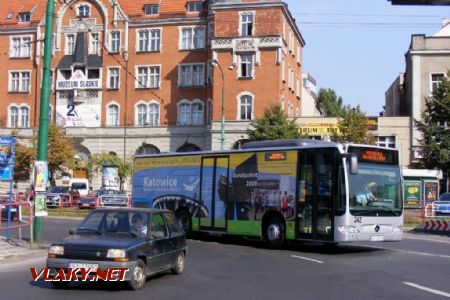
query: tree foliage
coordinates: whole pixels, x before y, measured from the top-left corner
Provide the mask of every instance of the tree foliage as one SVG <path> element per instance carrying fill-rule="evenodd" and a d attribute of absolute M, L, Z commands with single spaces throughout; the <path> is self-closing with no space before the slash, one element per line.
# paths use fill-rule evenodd
<path fill-rule="evenodd" d="M 415 120 L 415 123 L 418 129 L 422 134 L 422 138 L 419 140 L 423 150 L 424 157 L 417 165 L 418 167 L 430 169 L 439 169 L 444 171 L 446 179 L 450 174 L 450 81 L 444 77 L 443 80 L 430 98 L 425 102 L 425 109 L 422 114 L 422 121 Z M 448 75 L 450 76 L 450 71 Z"/>
<path fill-rule="evenodd" d="M 62 128 L 59 127 L 54 124 L 50 124 L 48 134 L 48 145 L 47 152 L 48 166 L 50 179 L 53 179 L 55 174 L 58 172 L 65 174 L 68 169 L 72 169 L 78 166 L 79 162 L 75 158 L 75 152 L 72 139 L 66 137 Z M 35 130 L 31 143 L 31 147 L 25 145 L 19 142 L 17 145 L 16 150 L 15 173 L 20 174 L 29 174 L 33 168 L 33 164 L 37 157 L 37 144 L 38 138 Z"/>
<path fill-rule="evenodd" d="M 344 142 L 349 142 L 361 144 L 375 144 L 375 138 L 369 131 L 367 125 L 367 118 L 358 105 L 357 107 L 353 108 L 349 106 L 344 107 L 343 111 L 342 111 L 340 120 L 338 122 L 338 129 L 341 133 L 334 133 L 333 140 L 343 143 Z"/>
<path fill-rule="evenodd" d="M 345 109 L 343 106 L 343 100 L 341 97 L 337 97 L 335 91 L 329 88 L 325 89 L 321 87 L 318 94 L 317 104 L 316 105 L 318 110 L 322 112 L 324 116 L 329 117 L 336 117 L 341 116 Z"/>
<path fill-rule="evenodd" d="M 96 172 L 101 172 L 103 165 L 113 165 L 118 167 L 118 175 L 120 179 L 121 190 L 122 190 L 125 179 L 131 175 L 132 171 L 132 163 L 117 156 L 107 153 L 103 153 L 97 154 L 92 155 L 86 164 L 87 169 Z"/>
<path fill-rule="evenodd" d="M 288 119 L 284 113 L 279 105 L 274 105 L 266 109 L 263 117 L 252 122 L 253 129 L 248 130 L 249 139 L 253 141 L 269 140 L 282 139 L 288 139 L 297 138 L 301 137 L 299 127 L 294 120 Z"/>

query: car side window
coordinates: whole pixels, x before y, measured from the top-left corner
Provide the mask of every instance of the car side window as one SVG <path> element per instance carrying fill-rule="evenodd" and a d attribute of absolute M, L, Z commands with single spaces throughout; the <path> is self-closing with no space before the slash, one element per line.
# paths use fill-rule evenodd
<path fill-rule="evenodd" d="M 163 218 L 162 214 L 157 213 L 152 215 L 151 232 L 151 238 L 156 239 L 158 239 L 163 238 L 168 236 L 168 234 L 165 222 Z"/>
<path fill-rule="evenodd" d="M 174 215 L 170 213 L 166 213 L 164 214 L 167 224 L 168 229 L 169 227 L 170 235 L 173 236 L 182 235 L 182 232 L 180 228 L 177 223 Z"/>

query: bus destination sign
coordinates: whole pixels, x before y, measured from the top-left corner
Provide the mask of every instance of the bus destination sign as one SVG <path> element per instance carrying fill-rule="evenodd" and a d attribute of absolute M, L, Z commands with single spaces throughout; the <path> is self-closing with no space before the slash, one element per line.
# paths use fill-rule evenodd
<path fill-rule="evenodd" d="M 265 161 L 285 161 L 287 158 L 287 153 L 285 152 L 267 152 L 269 153 L 265 153 Z"/>
<path fill-rule="evenodd" d="M 394 150 L 369 148 L 370 147 L 349 147 L 349 152 L 357 153 L 358 161 L 361 162 L 373 163 L 388 164 L 398 164 L 398 152 Z"/>

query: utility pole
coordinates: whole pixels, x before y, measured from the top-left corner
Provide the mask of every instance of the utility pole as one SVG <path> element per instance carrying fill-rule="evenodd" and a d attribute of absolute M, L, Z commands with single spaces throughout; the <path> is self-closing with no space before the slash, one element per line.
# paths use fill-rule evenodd
<path fill-rule="evenodd" d="M 47 3 L 45 23 L 44 51 L 43 64 L 43 77 L 40 98 L 40 113 L 38 137 L 38 144 L 37 161 L 47 163 L 48 134 L 49 116 L 49 108 L 50 88 L 51 64 L 53 41 L 53 19 L 55 4 L 55 0 L 48 0 Z M 33 223 L 33 235 L 34 239 L 38 244 L 42 239 L 42 232 L 43 216 L 35 216 Z M 48 178 L 44 180 L 47 182 Z"/>

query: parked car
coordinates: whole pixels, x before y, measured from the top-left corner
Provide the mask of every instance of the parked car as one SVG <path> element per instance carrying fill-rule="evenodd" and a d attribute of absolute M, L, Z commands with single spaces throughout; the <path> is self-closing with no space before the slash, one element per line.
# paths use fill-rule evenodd
<path fill-rule="evenodd" d="M 48 207 L 58 207 L 73 206 L 77 206 L 80 198 L 79 192 L 67 186 L 53 186 L 48 190 L 46 203 Z"/>
<path fill-rule="evenodd" d="M 183 272 L 187 248 L 184 234 L 179 226 L 173 213 L 167 210 L 136 208 L 102 208 L 91 211 L 75 231 L 71 231 L 69 236 L 61 241 L 54 243 L 49 247 L 47 263 L 51 276 L 55 275 L 57 270 L 80 267 L 96 270 L 110 268 L 127 268 L 124 279 L 130 288 L 136 290 L 142 288 L 148 276 L 169 270 L 176 275 Z M 66 288 L 71 282 L 57 281 L 52 281 L 54 288 Z"/>
<path fill-rule="evenodd" d="M 441 195 L 438 201 L 434 201 L 433 204 L 433 209 L 435 214 L 438 215 L 450 215 L 450 193 L 446 193 Z"/>
<path fill-rule="evenodd" d="M 16 205 L 8 205 L 9 201 L 9 194 L 1 194 L 0 197 L 1 220 L 7 220 L 8 218 L 8 210 L 10 206 L 11 208 L 11 220 L 13 220 L 17 217 L 18 211 L 18 206 Z M 12 202 L 14 202 L 16 197 L 13 194 Z"/>
<path fill-rule="evenodd" d="M 440 201 L 450 201 L 450 193 L 444 193 L 440 195 L 439 200 Z"/>
<path fill-rule="evenodd" d="M 123 207 L 129 206 L 129 198 L 127 195 L 115 190 L 99 189 L 100 190 L 95 190 L 91 192 L 85 197 L 81 197 L 78 203 L 78 208 L 93 208 L 111 206 L 118 207 L 122 206 Z"/>

